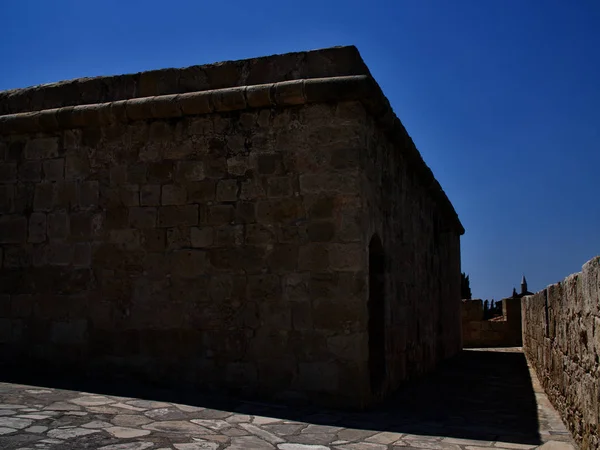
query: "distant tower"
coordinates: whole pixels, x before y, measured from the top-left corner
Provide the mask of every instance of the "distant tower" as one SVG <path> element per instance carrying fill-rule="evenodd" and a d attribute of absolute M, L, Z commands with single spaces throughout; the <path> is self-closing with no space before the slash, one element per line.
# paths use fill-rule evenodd
<path fill-rule="evenodd" d="M 523 275 L 521 283 L 521 294 L 525 294 L 528 293 L 527 284 L 527 282 L 525 276 Z"/>

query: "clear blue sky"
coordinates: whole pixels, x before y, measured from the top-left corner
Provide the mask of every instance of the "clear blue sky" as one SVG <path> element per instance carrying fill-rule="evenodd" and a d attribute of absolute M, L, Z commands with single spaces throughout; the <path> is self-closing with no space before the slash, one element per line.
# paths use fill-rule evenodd
<path fill-rule="evenodd" d="M 600 251 L 600 3 L 595 0 L 481 0 L 299 1 L 105 1 L 101 2 L 4 0 L 0 5 L 0 90 L 86 76 L 128 73 L 151 69 L 183 66 L 340 45 L 355 44 L 421 152 L 455 206 L 467 231 L 462 240 L 462 269 L 470 274 L 473 296 L 498 299 L 509 294 L 525 272 L 534 291 L 581 269 L 581 265 Z"/>

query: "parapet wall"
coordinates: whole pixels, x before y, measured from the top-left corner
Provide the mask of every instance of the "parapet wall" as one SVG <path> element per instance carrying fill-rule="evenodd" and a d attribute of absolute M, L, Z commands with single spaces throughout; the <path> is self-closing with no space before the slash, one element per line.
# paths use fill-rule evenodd
<path fill-rule="evenodd" d="M 221 89 L 283 82 L 292 80 L 334 77 L 356 75 L 371 75 L 355 46 L 322 49 L 317 51 L 299 52 L 181 68 L 170 68 L 123 75 L 83 78 L 0 92 L 0 116 L 31 111 L 37 111 L 81 105 L 107 103 L 124 100 Z"/>
<path fill-rule="evenodd" d="M 523 328 L 523 345 L 527 358 L 533 366 L 549 398 L 560 414 L 582 449 L 597 449 L 600 444 L 598 427 L 599 423 L 600 361 L 600 256 L 585 263 L 581 272 L 572 275 L 531 296 L 525 297 L 522 304 Z"/>
<path fill-rule="evenodd" d="M 502 300 L 503 310 L 503 316 L 499 318 L 484 320 L 483 302 L 479 299 L 475 300 L 462 300 L 462 324 L 463 346 L 465 348 L 504 347 L 520 346 L 522 344 L 520 298 L 507 298 Z"/>

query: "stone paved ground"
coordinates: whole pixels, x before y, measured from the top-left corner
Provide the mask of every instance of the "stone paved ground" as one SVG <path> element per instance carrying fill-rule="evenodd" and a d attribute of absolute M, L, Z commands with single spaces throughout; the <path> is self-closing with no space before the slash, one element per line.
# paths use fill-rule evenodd
<path fill-rule="evenodd" d="M 572 441 L 557 413 L 549 403 L 519 349 L 467 351 L 430 377 L 409 385 L 384 405 L 370 412 L 341 412 L 312 408 L 300 408 L 221 399 L 217 401 L 188 396 L 186 401 L 163 401 L 170 394 L 156 390 L 145 395 L 145 399 L 119 396 L 98 387 L 91 392 L 59 389 L 49 382 L 30 385 L 0 383 L 0 449 L 9 449 L 198 450 L 202 449 L 359 450 L 410 449 L 452 450 L 533 449 L 572 449 Z"/>

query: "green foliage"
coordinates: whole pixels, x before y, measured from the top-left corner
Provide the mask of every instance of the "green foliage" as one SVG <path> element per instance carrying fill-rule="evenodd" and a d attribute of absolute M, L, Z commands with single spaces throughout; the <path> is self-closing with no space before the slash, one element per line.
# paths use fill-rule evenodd
<path fill-rule="evenodd" d="M 472 292 L 471 294 L 469 275 L 464 274 L 466 273 L 461 273 L 461 298 L 464 299 L 468 299 L 468 300 L 472 299 Z"/>

